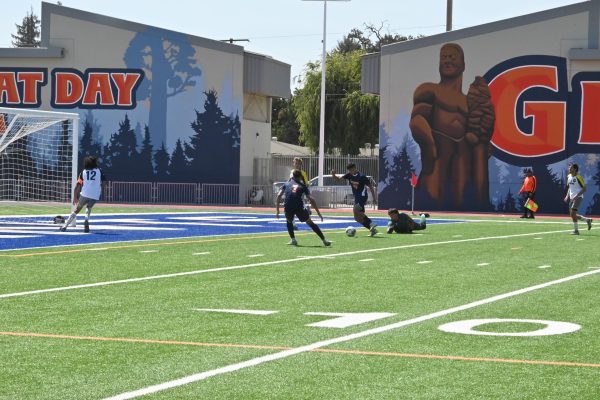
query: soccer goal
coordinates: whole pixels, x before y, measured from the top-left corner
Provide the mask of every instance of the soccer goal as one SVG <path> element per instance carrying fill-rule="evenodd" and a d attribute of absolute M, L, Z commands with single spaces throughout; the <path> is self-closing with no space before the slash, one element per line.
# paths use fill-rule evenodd
<path fill-rule="evenodd" d="M 79 114 L 5 108 L 0 107 L 0 224 L 39 221 L 43 221 L 41 214 L 56 215 L 60 209 L 65 214 L 72 199 L 77 176 Z"/>

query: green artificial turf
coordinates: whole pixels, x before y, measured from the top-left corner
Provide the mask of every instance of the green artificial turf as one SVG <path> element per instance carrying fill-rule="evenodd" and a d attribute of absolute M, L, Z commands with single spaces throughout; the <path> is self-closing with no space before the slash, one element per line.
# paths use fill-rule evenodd
<path fill-rule="evenodd" d="M 300 230 L 298 247 L 287 246 L 287 233 L 199 238 L 0 252 L 0 295 L 102 282 L 112 284 L 0 298 L 0 399 L 100 399 L 309 344 L 423 316 L 580 273 L 593 271 L 600 266 L 597 230 L 583 231 L 579 238 L 567 235 L 571 227 L 565 220 L 547 219 L 524 221 L 513 218 L 481 217 L 477 222 L 431 225 L 419 235 L 380 234 L 371 239 L 363 229 L 352 239 L 339 230 L 324 231 L 334 245 L 325 249 L 312 231 Z M 150 399 L 597 399 L 600 394 L 600 299 L 597 295 L 600 273 L 390 330 L 324 347 L 344 352 L 305 352 L 145 396 Z M 580 331 L 561 335 L 528 337 L 468 335 L 439 331 L 439 325 L 455 321 L 488 318 L 529 319 L 571 322 L 581 325 Z M 394 316 L 345 328 L 320 328 L 306 325 L 333 318 L 305 314 L 310 312 L 337 313 L 388 312 Z M 519 332 L 540 329 L 539 325 L 512 322 L 481 325 L 477 330 L 491 332 Z M 273 315 L 246 315 L 199 311 L 195 309 L 277 310 Z M 189 275 L 132 282 L 113 281 L 194 271 Z M 144 339 L 162 342 L 106 341 L 107 337 L 121 340 Z"/>

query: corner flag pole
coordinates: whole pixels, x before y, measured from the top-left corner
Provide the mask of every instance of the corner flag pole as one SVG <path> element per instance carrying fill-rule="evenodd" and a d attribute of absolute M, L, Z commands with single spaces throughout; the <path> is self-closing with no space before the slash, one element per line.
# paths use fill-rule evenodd
<path fill-rule="evenodd" d="M 414 171 L 413 170 L 412 175 L 410 181 L 410 182 L 412 189 L 411 209 L 411 214 L 414 215 L 414 204 L 415 192 L 415 188 L 418 182 L 418 179 Z"/>

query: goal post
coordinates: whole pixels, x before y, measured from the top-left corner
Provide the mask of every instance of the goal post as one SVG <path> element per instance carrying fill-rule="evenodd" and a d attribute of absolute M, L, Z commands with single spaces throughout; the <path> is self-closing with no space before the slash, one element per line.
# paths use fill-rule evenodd
<path fill-rule="evenodd" d="M 72 201 L 73 191 L 76 184 L 78 167 L 79 129 L 79 114 L 0 107 L 0 201 L 4 204 L 14 204 L 19 210 L 18 214 L 27 209 L 26 204 L 31 204 L 35 214 L 35 204 L 66 203 Z M 3 214 L 10 213 L 11 207 L 6 205 Z"/>

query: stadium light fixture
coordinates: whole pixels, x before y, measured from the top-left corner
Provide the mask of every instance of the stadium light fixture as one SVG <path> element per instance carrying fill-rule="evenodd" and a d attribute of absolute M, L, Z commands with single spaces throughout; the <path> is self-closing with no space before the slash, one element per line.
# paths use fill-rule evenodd
<path fill-rule="evenodd" d="M 321 90 L 320 113 L 320 123 L 319 146 L 318 182 L 318 186 L 323 186 L 324 162 L 324 151 L 325 143 L 324 145 L 325 127 L 325 98 L 326 90 L 325 92 L 326 76 L 326 32 L 327 10 L 327 1 L 343 1 L 347 2 L 351 0 L 301 0 L 304 1 L 322 1 L 324 6 L 322 49 L 322 64 Z"/>

